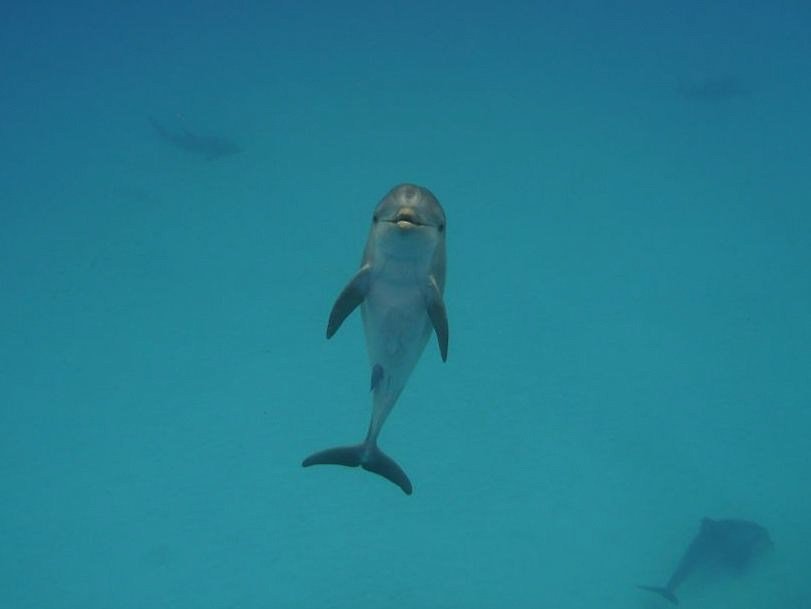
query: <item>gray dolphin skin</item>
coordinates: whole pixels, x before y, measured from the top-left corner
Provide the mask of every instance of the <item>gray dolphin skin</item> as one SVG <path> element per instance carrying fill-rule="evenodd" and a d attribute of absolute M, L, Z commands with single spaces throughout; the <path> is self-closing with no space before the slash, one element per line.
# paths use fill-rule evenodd
<path fill-rule="evenodd" d="M 448 345 L 448 322 L 443 298 L 446 268 L 445 239 L 446 220 L 444 212 L 435 196 L 425 188 L 411 184 L 402 184 L 392 189 L 377 205 L 359 270 L 339 295 L 330 313 L 326 335 L 330 339 L 350 313 L 360 306 L 371 372 L 372 415 L 365 441 L 357 445 L 327 449 L 307 457 L 303 462 L 304 467 L 320 464 L 331 464 L 362 468 L 384 477 L 400 487 L 409 496 L 412 492 L 412 484 L 400 466 L 377 447 L 378 436 L 424 349 L 433 329 L 436 335 L 442 360 L 446 361 Z"/>
<path fill-rule="evenodd" d="M 641 589 L 657 593 L 676 605 L 679 601 L 675 594 L 678 587 L 693 573 L 698 569 L 719 568 L 740 572 L 749 565 L 752 559 L 774 546 L 768 532 L 764 527 L 752 522 L 741 520 L 717 520 L 703 518 L 699 532 L 688 547 L 666 585 L 662 587 L 652 586 L 637 586 Z"/>

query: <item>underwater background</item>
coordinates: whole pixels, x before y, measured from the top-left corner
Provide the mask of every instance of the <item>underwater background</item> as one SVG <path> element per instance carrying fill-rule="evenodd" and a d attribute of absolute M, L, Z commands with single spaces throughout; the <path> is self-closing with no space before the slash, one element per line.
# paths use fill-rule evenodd
<path fill-rule="evenodd" d="M 704 517 L 750 519 L 768 528 L 775 548 L 744 575 L 686 582 L 678 594 L 685 608 L 811 608 L 811 450 L 811 6 L 806 2 L 328 2 L 10 2 L 3 6 L 0 37 L 0 609 L 492 608 L 653 609 L 670 605 L 635 585 L 663 585 Z M 301 469 L 301 459 L 316 450 L 362 439 L 370 416 L 369 370 L 359 315 L 352 315 L 329 343 L 323 334 L 333 300 L 357 268 L 375 204 L 401 181 L 424 185 L 437 195 L 447 213 L 449 358 L 443 365 L 433 337 L 383 431 L 380 446 L 406 469 L 416 489 L 410 498 L 380 476 L 341 467 Z"/>

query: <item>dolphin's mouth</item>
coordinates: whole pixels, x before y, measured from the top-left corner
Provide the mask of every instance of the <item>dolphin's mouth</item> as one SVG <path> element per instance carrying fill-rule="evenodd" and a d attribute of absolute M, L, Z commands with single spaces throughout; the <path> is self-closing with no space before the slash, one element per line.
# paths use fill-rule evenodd
<path fill-rule="evenodd" d="M 399 210 L 394 218 L 390 222 L 397 225 L 402 228 L 406 228 L 412 226 L 420 226 L 423 224 L 418 219 L 414 211 L 408 208 Z"/>

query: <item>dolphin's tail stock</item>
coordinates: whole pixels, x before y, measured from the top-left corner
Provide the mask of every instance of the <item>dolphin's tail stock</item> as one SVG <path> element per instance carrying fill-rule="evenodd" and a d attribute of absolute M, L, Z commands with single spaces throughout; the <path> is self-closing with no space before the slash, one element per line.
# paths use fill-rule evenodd
<path fill-rule="evenodd" d="M 361 467 L 366 470 L 377 474 L 389 480 L 398 486 L 408 495 L 412 494 L 412 485 L 407 475 L 398 464 L 379 449 L 375 443 L 364 443 L 356 445 L 340 447 L 323 450 L 307 457 L 302 463 L 303 467 L 322 464 L 328 464 L 341 465 L 349 467 Z"/>
<path fill-rule="evenodd" d="M 639 585 L 638 588 L 648 591 L 656 593 L 662 596 L 672 603 L 675 604 L 679 604 L 678 599 L 672 591 L 665 587 L 645 586 Z"/>

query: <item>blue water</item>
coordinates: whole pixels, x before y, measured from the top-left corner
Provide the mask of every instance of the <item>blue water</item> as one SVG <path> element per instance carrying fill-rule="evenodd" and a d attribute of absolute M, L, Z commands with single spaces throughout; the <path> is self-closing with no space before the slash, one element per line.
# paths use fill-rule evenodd
<path fill-rule="evenodd" d="M 634 586 L 664 583 L 704 516 L 753 520 L 769 528 L 776 548 L 743 575 L 689 580 L 678 593 L 685 608 L 810 608 L 811 414 L 811 10 L 807 2 L 325 2 L 297 1 L 256 3 L 190 2 L 15 2 L 3 7 L 0 31 L 0 609 L 377 609 L 662 608 L 667 602 Z M 300 468 L 301 458 L 320 448 L 361 440 L 369 419 L 369 372 L 359 316 L 353 315 L 330 342 L 323 335 L 332 301 L 357 268 L 373 207 L 390 187 L 408 180 L 435 192 L 447 213 L 450 354 L 444 365 L 432 339 L 382 434 L 382 447 L 406 469 L 416 488 L 411 498 L 372 473 L 335 467 Z M 225 137 L 242 151 L 211 160 L 158 136 L 149 116 L 176 131 Z"/>

